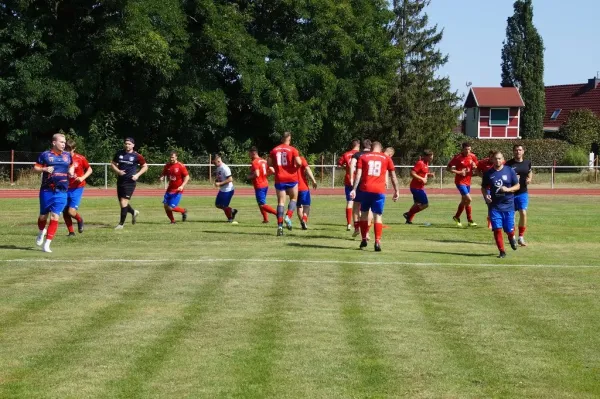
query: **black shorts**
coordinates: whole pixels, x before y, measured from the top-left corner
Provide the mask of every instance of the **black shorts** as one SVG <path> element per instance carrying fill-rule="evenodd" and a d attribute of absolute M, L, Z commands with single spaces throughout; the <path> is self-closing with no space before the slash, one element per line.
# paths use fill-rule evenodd
<path fill-rule="evenodd" d="M 131 199 L 136 187 L 136 182 L 134 181 L 129 181 L 127 182 L 118 182 L 117 185 L 117 194 L 119 199 L 123 198 L 127 199 Z"/>

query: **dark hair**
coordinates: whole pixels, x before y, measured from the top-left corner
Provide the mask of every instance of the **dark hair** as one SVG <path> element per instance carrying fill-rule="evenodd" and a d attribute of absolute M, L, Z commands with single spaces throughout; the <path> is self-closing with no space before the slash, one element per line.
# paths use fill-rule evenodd
<path fill-rule="evenodd" d="M 289 131 L 287 131 L 283 133 L 281 138 L 281 142 L 283 142 L 287 139 L 291 137 L 292 133 Z"/>
<path fill-rule="evenodd" d="M 468 142 L 463 142 L 462 145 L 462 149 L 464 149 L 468 147 L 471 147 L 471 144 Z"/>
<path fill-rule="evenodd" d="M 522 147 L 524 152 L 525 150 L 525 146 L 522 144 L 514 144 L 513 147 L 513 151 L 519 147 Z"/>
<path fill-rule="evenodd" d="M 429 149 L 425 149 L 424 151 L 423 149 L 422 156 L 429 156 L 433 155 L 433 151 Z"/>
<path fill-rule="evenodd" d="M 350 148 L 351 149 L 355 147 L 360 145 L 360 141 L 357 139 L 353 139 L 355 140 L 352 140 Z"/>
<path fill-rule="evenodd" d="M 130 141 L 131 143 L 135 145 L 135 141 L 132 137 L 129 137 L 125 138 L 124 142 Z"/>
<path fill-rule="evenodd" d="M 171 157 L 173 155 L 178 156 L 178 155 L 177 151 L 171 151 L 170 153 Z"/>
<path fill-rule="evenodd" d="M 252 146 L 251 148 L 250 146 L 249 152 L 256 153 L 258 153 L 258 150 L 256 146 Z"/>
<path fill-rule="evenodd" d="M 218 153 L 214 153 L 212 156 L 212 161 L 215 161 L 217 159 L 222 158 L 220 154 Z"/>
<path fill-rule="evenodd" d="M 71 151 L 75 149 L 76 147 L 76 143 L 74 140 L 70 139 L 66 141 L 65 150 L 67 151 Z"/>
<path fill-rule="evenodd" d="M 499 151 L 495 149 L 491 149 L 488 154 L 488 156 L 493 156 Z"/>
<path fill-rule="evenodd" d="M 363 148 L 365 148 L 366 150 L 366 148 L 370 149 L 372 147 L 372 143 L 370 139 L 364 139 L 362 142 Z"/>

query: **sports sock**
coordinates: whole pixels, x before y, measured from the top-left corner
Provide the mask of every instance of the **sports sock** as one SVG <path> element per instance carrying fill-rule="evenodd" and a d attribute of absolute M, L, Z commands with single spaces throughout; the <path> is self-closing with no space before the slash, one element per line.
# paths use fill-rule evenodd
<path fill-rule="evenodd" d="M 408 220 L 411 221 L 412 221 L 415 215 L 421 211 L 421 208 L 417 205 L 413 205 L 409 211 L 408 214 Z"/>
<path fill-rule="evenodd" d="M 465 208 L 465 207 L 461 202 L 458 207 L 457 211 L 455 215 L 456 218 L 460 218 L 460 217 L 463 212 Z"/>
<path fill-rule="evenodd" d="M 297 202 L 298 201 L 293 201 L 291 199 L 288 205 L 288 216 L 291 217 L 293 216 L 293 212 L 296 210 Z"/>
<path fill-rule="evenodd" d="M 368 220 L 361 220 L 360 222 L 360 226 L 361 236 L 364 241 L 365 239 L 366 241 L 369 230 L 369 224 Z"/>
<path fill-rule="evenodd" d="M 308 215 L 305 213 L 302 217 L 302 222 L 303 220 L 305 224 L 306 223 L 308 222 Z"/>
<path fill-rule="evenodd" d="M 259 211 L 260 211 L 263 218 L 263 221 L 267 222 L 268 220 L 268 213 L 264 210 L 262 206 L 259 205 Z"/>
<path fill-rule="evenodd" d="M 277 211 L 270 206 L 266 204 L 260 206 L 261 210 L 262 210 L 267 213 L 274 214 L 272 215 L 277 215 Z"/>
<path fill-rule="evenodd" d="M 122 207 L 121 209 L 120 220 L 119 224 L 122 225 L 124 224 L 127 216 L 128 211 L 127 207 Z"/>
<path fill-rule="evenodd" d="M 38 218 L 38 227 L 40 231 L 44 230 L 46 227 L 46 220 L 44 220 L 40 218 Z"/>
<path fill-rule="evenodd" d="M 303 208 L 303 213 L 307 218 L 310 214 L 310 212 L 311 206 L 309 205 L 304 205 Z"/>
<path fill-rule="evenodd" d="M 375 241 L 378 242 L 381 240 L 382 234 L 383 224 L 381 223 L 376 223 L 378 222 L 374 223 L 374 229 Z"/>
<path fill-rule="evenodd" d="M 355 220 L 354 225 L 355 230 L 358 230 L 360 227 L 360 221 L 356 221 Z"/>
<path fill-rule="evenodd" d="M 73 223 L 71 216 L 67 213 L 69 212 L 65 212 L 64 214 L 63 212 L 63 218 L 65 222 L 65 226 L 66 225 L 69 232 L 69 233 L 73 233 L 74 232 Z"/>
<path fill-rule="evenodd" d="M 223 210 L 228 220 L 230 220 L 232 217 L 232 208 L 230 207 L 224 207 Z"/>
<path fill-rule="evenodd" d="M 290 220 L 293 216 L 293 214 L 294 212 L 288 209 L 286 213 L 286 216 L 290 218 Z"/>
<path fill-rule="evenodd" d="M 185 211 L 185 209 L 180 207 L 176 207 L 172 209 L 173 212 L 184 213 Z"/>
<path fill-rule="evenodd" d="M 524 225 L 523 227 L 519 226 L 518 231 L 519 233 L 519 237 L 524 237 L 524 234 L 526 230 L 526 228 Z"/>
<path fill-rule="evenodd" d="M 58 221 L 56 220 L 50 220 L 47 233 L 47 240 L 52 240 L 57 230 L 58 226 Z"/>
<path fill-rule="evenodd" d="M 505 251 L 503 238 L 502 233 L 502 229 L 497 229 L 493 231 L 496 244 L 499 250 L 500 251 L 504 252 Z"/>
<path fill-rule="evenodd" d="M 507 236 L 510 240 L 514 239 L 515 235 L 514 229 L 513 231 L 512 231 L 508 233 L 507 232 Z"/>
<path fill-rule="evenodd" d="M 134 215 L 134 210 L 129 203 L 126 208 L 127 212 L 128 212 L 133 215 Z"/>
<path fill-rule="evenodd" d="M 468 221 L 471 222 L 473 221 L 472 216 L 472 207 L 470 205 L 465 207 L 467 218 Z"/>
<path fill-rule="evenodd" d="M 76 213 L 76 215 L 74 217 L 77 222 L 80 223 L 82 222 L 82 218 L 79 213 Z"/>
<path fill-rule="evenodd" d="M 347 224 L 350 225 L 352 224 L 352 208 L 346 208 L 346 214 Z"/>
<path fill-rule="evenodd" d="M 165 211 L 168 217 L 171 222 L 175 222 L 174 216 L 173 215 L 173 211 L 169 209 L 165 209 Z"/>
<path fill-rule="evenodd" d="M 283 205 L 278 205 L 277 208 L 277 218 L 278 224 L 280 227 L 283 223 L 284 207 Z"/>

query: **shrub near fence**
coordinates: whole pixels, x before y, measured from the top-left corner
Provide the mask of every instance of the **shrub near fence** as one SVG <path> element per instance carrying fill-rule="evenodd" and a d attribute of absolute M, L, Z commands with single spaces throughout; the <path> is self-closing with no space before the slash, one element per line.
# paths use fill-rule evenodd
<path fill-rule="evenodd" d="M 473 151 L 479 159 L 487 157 L 490 150 L 497 150 L 502 152 L 507 160 L 512 158 L 512 149 L 515 144 L 522 144 L 525 148 L 525 158 L 531 161 L 533 165 L 552 165 L 554 161 L 561 162 L 569 150 L 573 148 L 572 145 L 564 141 L 552 139 L 525 139 L 521 140 L 491 139 L 478 139 L 471 141 Z"/>

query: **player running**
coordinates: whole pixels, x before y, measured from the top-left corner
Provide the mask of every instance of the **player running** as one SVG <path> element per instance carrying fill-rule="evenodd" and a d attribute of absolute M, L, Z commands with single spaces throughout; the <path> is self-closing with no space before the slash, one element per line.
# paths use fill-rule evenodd
<path fill-rule="evenodd" d="M 403 216 L 406 220 L 405 224 L 412 224 L 413 219 L 416 214 L 428 208 L 428 198 L 424 189 L 429 177 L 434 177 L 434 173 L 429 173 L 429 166 L 433 159 L 433 151 L 427 149 L 423 151 L 420 159 L 415 164 L 410 173 L 412 180 L 410 184 L 410 190 L 413 196 L 414 203 L 408 212 L 404 213 Z"/>
<path fill-rule="evenodd" d="M 312 171 L 305 158 L 301 157 L 302 164 L 298 169 L 298 191 L 297 214 L 301 224 L 302 230 L 307 230 L 308 216 L 309 218 L 311 203 L 311 195 L 306 176 L 307 174 L 312 183 L 313 189 L 317 190 L 317 183 Z"/>
<path fill-rule="evenodd" d="M 44 152 L 39 155 L 34 167 L 35 172 L 42 173 L 42 181 L 39 194 L 40 211 L 38 219 L 38 223 L 39 233 L 36 240 L 36 245 L 41 246 L 44 252 L 51 253 L 50 246 L 58 227 L 58 223 L 61 212 L 66 208 L 68 197 L 67 193 L 69 186 L 69 178 L 74 176 L 74 171 L 71 153 L 65 151 L 66 140 L 64 134 L 54 134 L 52 138 L 52 149 Z M 46 230 L 46 222 L 48 218 L 48 214 L 50 214 L 50 222 Z"/>
<path fill-rule="evenodd" d="M 343 154 L 339 159 L 337 163 L 338 167 L 344 167 L 345 169 L 344 185 L 347 204 L 346 205 L 346 209 L 347 231 L 351 230 L 353 224 L 353 206 L 354 201 L 350 199 L 350 193 L 352 190 L 351 167 L 351 160 L 354 154 L 358 152 L 360 147 L 360 140 L 353 140 L 351 144 L 351 149 Z M 358 225 L 358 217 L 354 221 Z"/>
<path fill-rule="evenodd" d="M 485 200 L 490 206 L 489 212 L 494 236 L 499 252 L 498 258 L 502 258 L 506 257 L 502 233 L 502 229 L 507 234 L 512 249 L 517 251 L 517 243 L 515 239 L 514 228 L 514 193 L 520 189 L 519 179 L 514 171 L 511 167 L 504 165 L 504 158 L 501 152 L 494 153 L 494 166 L 483 175 L 481 191 Z"/>
<path fill-rule="evenodd" d="M 287 229 L 292 231 L 292 221 L 291 219 L 296 208 L 298 195 L 298 169 L 302 164 L 298 150 L 290 145 L 291 141 L 291 132 L 285 132 L 282 137 L 281 144 L 272 149 L 269 155 L 268 161 L 268 165 L 274 169 L 275 181 L 275 186 L 278 200 L 277 213 L 278 226 L 277 231 L 277 236 L 283 236 L 283 223 L 285 222 Z M 287 212 L 284 219 L 284 210 L 286 195 L 289 196 L 289 202 Z"/>
<path fill-rule="evenodd" d="M 525 149 L 523 145 L 517 144 L 513 146 L 513 152 L 514 158 L 508 161 L 506 165 L 511 167 L 515 172 L 519 178 L 520 189 L 515 194 L 514 198 L 515 210 L 519 212 L 518 239 L 519 246 L 525 246 L 527 245 L 524 239 L 524 235 L 526 230 L 527 220 L 527 212 L 529 199 L 528 192 L 528 185 L 531 183 L 533 174 L 532 171 L 532 165 L 530 161 L 524 159 Z"/>
<path fill-rule="evenodd" d="M 258 206 L 263 217 L 263 223 L 269 223 L 268 214 L 276 215 L 278 213 L 271 206 L 267 205 L 268 181 L 267 177 L 274 172 L 273 168 L 268 166 L 267 161 L 261 158 L 256 147 L 251 147 L 249 151 L 249 156 L 251 160 L 250 173 L 248 177 L 252 182 L 255 191 L 255 195 Z"/>
<path fill-rule="evenodd" d="M 174 217 L 173 212 L 181 213 L 183 222 L 187 221 L 187 209 L 179 207 L 184 188 L 190 179 L 189 174 L 185 165 L 178 161 L 178 156 L 176 151 L 171 152 L 169 162 L 164 167 L 160 176 L 160 180 L 168 179 L 168 186 L 163 201 L 165 211 L 172 225 L 176 223 Z"/>
<path fill-rule="evenodd" d="M 362 155 L 371 151 L 372 144 L 370 139 L 364 139 L 362 143 L 363 147 L 363 150 L 357 152 L 352 156 L 350 170 L 350 175 L 351 183 L 354 189 L 355 185 L 355 181 L 357 173 L 357 167 L 356 167 L 358 160 Z M 360 223 L 359 223 L 361 212 L 361 201 L 362 197 L 360 185 L 358 185 L 357 191 L 353 199 L 353 206 L 354 232 L 352 236 L 355 237 L 360 234 Z M 369 225 L 373 217 L 370 214 Z"/>
<path fill-rule="evenodd" d="M 86 158 L 82 155 L 75 152 L 77 143 L 73 140 L 67 140 L 65 148 L 65 151 L 70 153 L 73 163 L 74 173 L 74 177 L 69 179 L 69 188 L 67 192 L 67 204 L 63 212 L 63 217 L 69 233 L 69 237 L 75 236 L 72 219 L 74 218 L 77 222 L 79 234 L 84 232 L 84 222 L 78 211 L 81 201 L 86 183 L 86 179 L 91 175 L 93 171 Z"/>
<path fill-rule="evenodd" d="M 111 167 L 118 176 L 117 181 L 117 193 L 121 209 L 119 224 L 115 228 L 116 231 L 122 229 L 128 213 L 132 214 L 132 224 L 136 224 L 139 211 L 132 208 L 129 202 L 135 190 L 137 180 L 148 170 L 148 166 L 143 156 L 134 150 L 135 142 L 133 138 L 129 137 L 124 140 L 124 149 L 117 152 L 114 157 L 111 163 Z M 139 171 L 136 169 L 140 167 Z"/>
<path fill-rule="evenodd" d="M 477 165 L 476 174 L 481 177 L 489 170 L 494 167 L 494 155 L 498 150 L 490 150 L 487 158 L 482 159 L 478 161 Z M 487 219 L 488 229 L 491 229 L 491 222 L 489 214 L 489 204 L 485 203 L 488 207 L 488 214 Z"/>
<path fill-rule="evenodd" d="M 215 187 L 219 188 L 219 192 L 216 197 L 215 204 L 216 207 L 223 210 L 230 224 L 235 224 L 239 223 L 235 220 L 238 210 L 229 206 L 235 190 L 234 189 L 233 180 L 230 168 L 223 162 L 220 155 L 216 154 L 213 159 L 213 162 L 216 167 L 216 179 L 214 185 Z"/>
<path fill-rule="evenodd" d="M 471 178 L 476 167 L 477 163 L 477 158 L 471 151 L 471 147 L 470 143 L 463 143 L 461 152 L 454 157 L 449 163 L 446 169 L 455 175 L 455 184 L 461 195 L 461 201 L 459 204 L 458 209 L 453 219 L 458 227 L 463 227 L 460 218 L 463 211 L 466 211 L 468 223 L 469 227 L 474 227 L 478 225 L 472 220 L 472 209 L 471 205 L 472 199 L 470 195 Z"/>
<path fill-rule="evenodd" d="M 357 174 L 350 197 L 354 198 L 359 187 L 362 193 L 361 204 L 361 212 L 360 227 L 362 238 L 359 248 L 363 248 L 367 246 L 367 236 L 369 228 L 369 211 L 373 211 L 375 240 L 374 248 L 377 252 L 381 251 L 381 239 L 383 227 L 383 222 L 382 217 L 385 201 L 385 196 L 386 172 L 389 172 L 394 190 L 393 200 L 397 201 L 399 194 L 398 184 L 394 165 L 392 159 L 381 152 L 383 146 L 378 142 L 374 142 L 372 146 L 372 152 L 363 155 L 358 159 L 357 166 Z"/>

